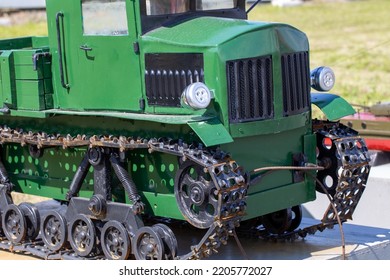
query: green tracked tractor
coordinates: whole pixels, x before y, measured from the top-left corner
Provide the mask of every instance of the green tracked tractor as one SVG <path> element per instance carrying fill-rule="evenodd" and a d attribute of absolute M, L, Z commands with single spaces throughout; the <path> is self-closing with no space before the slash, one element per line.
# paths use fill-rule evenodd
<path fill-rule="evenodd" d="M 363 192 L 369 172 L 369 158 L 365 144 L 355 131 L 339 123 L 337 119 L 355 112 L 342 97 L 327 93 L 310 94 L 311 87 L 321 91 L 330 91 L 334 81 L 334 74 L 328 66 L 309 70 L 309 43 L 304 33 L 286 24 L 248 21 L 245 0 L 138 0 L 47 0 L 48 37 L 31 37 L 0 40 L 0 140 L 1 144 L 0 183 L 0 248 L 26 251 L 45 258 L 124 259 L 197 259 L 207 257 L 237 231 L 257 230 L 267 235 L 288 238 L 332 226 L 350 218 Z M 302 219 L 301 204 L 316 199 L 316 191 L 328 194 L 333 198 L 320 223 L 304 229 L 299 227 Z M 202 238 L 188 248 L 181 248 L 173 229 L 177 221 L 202 232 Z M 48 203 L 25 202 L 15 205 L 11 196 L 15 192 L 51 198 Z M 328 117 L 326 121 L 312 120 L 312 103 L 321 108 Z"/>

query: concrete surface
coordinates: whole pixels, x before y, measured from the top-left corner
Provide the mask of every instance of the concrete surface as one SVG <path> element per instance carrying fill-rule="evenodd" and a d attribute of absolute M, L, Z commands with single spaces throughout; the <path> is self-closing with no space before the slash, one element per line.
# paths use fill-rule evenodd
<path fill-rule="evenodd" d="M 327 229 L 322 232 L 318 232 L 314 235 L 309 235 L 304 239 L 298 239 L 294 241 L 267 241 L 256 238 L 247 238 L 239 237 L 239 240 L 246 254 L 243 254 L 233 237 L 230 238 L 228 244 L 219 248 L 219 253 L 214 255 L 209 258 L 211 260 L 244 260 L 248 259 L 253 260 L 320 260 L 343 259 L 342 239 L 339 226 L 336 225 L 333 229 Z M 343 224 L 343 228 L 345 243 L 345 256 L 347 260 L 390 260 L 390 229 L 379 228 L 347 224 Z M 179 236 L 178 241 L 180 255 L 187 253 L 192 242 L 202 236 L 195 231 L 189 230 L 185 228 L 181 229 L 173 228 L 173 231 Z M 0 260 L 17 260 L 38 259 L 28 254 L 11 253 L 6 251 L 0 250 Z M 319 222 L 309 218 L 304 218 L 302 228 Z"/>
<path fill-rule="evenodd" d="M 332 229 L 328 229 L 313 235 L 309 235 L 304 239 L 300 239 L 293 241 L 267 241 L 259 239 L 239 239 L 246 253 L 247 257 L 242 254 L 234 239 L 230 239 L 228 245 L 221 248 L 219 254 L 210 258 L 215 260 L 230 259 L 271 260 L 319 260 L 344 259 L 341 235 L 339 226 L 336 226 Z M 347 224 L 343 224 L 343 228 L 345 243 L 345 257 L 349 260 L 390 260 L 390 229 L 379 228 Z M 319 222 L 312 219 L 304 218 L 302 227 Z"/>

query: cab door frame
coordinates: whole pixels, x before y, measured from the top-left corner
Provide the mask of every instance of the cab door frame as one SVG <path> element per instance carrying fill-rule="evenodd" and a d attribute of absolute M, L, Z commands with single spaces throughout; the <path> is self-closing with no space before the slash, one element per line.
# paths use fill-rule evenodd
<path fill-rule="evenodd" d="M 102 10 L 94 3 L 98 17 L 94 18 L 86 15 L 86 7 L 92 0 L 47 0 L 47 7 L 50 49 L 53 56 L 53 69 L 55 93 L 54 104 L 56 109 L 71 110 L 102 110 L 138 112 L 143 110 L 139 104 L 142 97 L 142 88 L 139 56 L 134 46 L 138 36 L 134 8 L 134 0 L 118 0 L 114 2 L 107 0 L 99 0 Z M 105 19 L 117 18 L 118 16 L 127 21 L 127 32 L 118 33 L 98 32 L 94 35 L 91 31 L 91 26 L 100 24 L 100 31 L 104 30 Z M 108 10 L 115 5 L 118 10 Z"/>

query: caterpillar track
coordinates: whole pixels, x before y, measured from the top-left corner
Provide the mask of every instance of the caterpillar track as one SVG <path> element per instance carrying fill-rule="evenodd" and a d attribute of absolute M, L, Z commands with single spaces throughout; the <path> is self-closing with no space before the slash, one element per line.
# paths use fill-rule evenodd
<path fill-rule="evenodd" d="M 68 200 L 66 209 L 61 211 L 50 211 L 42 216 L 34 205 L 24 203 L 18 206 L 14 205 L 11 198 L 12 184 L 2 163 L 1 166 L 1 207 L 3 230 L 0 248 L 19 251 L 25 251 L 43 258 L 52 259 L 84 258 L 91 259 L 101 258 L 118 259 L 127 258 L 131 255 L 137 259 L 200 259 L 215 253 L 221 244 L 225 244 L 245 213 L 247 186 L 246 179 L 239 166 L 225 154 L 218 150 L 208 150 L 198 145 L 191 145 L 166 139 L 137 139 L 125 137 L 101 136 L 66 136 L 27 132 L 3 127 L 0 131 L 0 140 L 2 144 L 17 143 L 23 146 L 28 145 L 32 154 L 39 156 L 45 148 L 54 147 L 85 147 L 89 150 L 77 171 L 67 195 Z M 199 243 L 191 247 L 188 253 L 177 257 L 177 241 L 172 231 L 165 224 L 157 224 L 150 226 L 144 226 L 140 215 L 143 210 L 143 204 L 131 179 L 118 162 L 119 154 L 129 149 L 148 149 L 150 153 L 167 153 L 177 156 L 180 164 L 179 181 L 182 185 L 177 186 L 178 202 L 186 218 L 198 228 L 208 229 Z M 101 194 L 96 194 L 89 200 L 77 197 L 83 180 L 90 165 L 98 167 L 102 157 L 109 158 L 113 169 L 125 188 L 132 205 L 124 205 L 106 200 Z M 193 179 L 187 174 L 192 169 L 197 170 L 199 180 Z M 199 213 L 193 217 L 189 217 L 194 203 Z M 130 241 L 137 246 L 129 251 Z M 109 197 L 109 190 L 99 191 Z M 70 248 L 67 240 L 70 234 Z M 127 213 L 115 216 L 119 212 Z M 97 236 L 100 231 L 103 237 Z M 192 189 L 184 191 L 184 187 Z M 69 226 L 66 220 L 70 220 Z"/>
<path fill-rule="evenodd" d="M 10 194 L 13 188 L 3 164 L 0 165 L 1 191 L 0 201 L 1 213 L 0 249 L 24 252 L 46 259 L 202 259 L 217 253 L 220 246 L 225 244 L 238 228 L 238 233 L 245 236 L 249 235 L 271 240 L 294 240 L 334 226 L 339 221 L 343 222 L 351 218 L 365 188 L 370 168 L 369 163 L 370 159 L 364 141 L 352 130 L 338 123 L 316 121 L 313 127 L 317 135 L 318 163 L 325 168 L 316 174 L 317 190 L 331 196 L 331 202 L 323 217 L 321 223 L 301 229 L 296 229 L 276 234 L 261 228 L 258 224 L 250 229 L 241 230 L 238 226 L 245 212 L 248 180 L 238 164 L 222 151 L 206 149 L 199 145 L 189 145 L 180 141 L 174 141 L 167 139 L 147 139 L 107 136 L 65 136 L 40 133 L 25 132 L 4 127 L 0 129 L 0 140 L 1 144 L 14 143 L 30 146 L 30 152 L 38 156 L 47 147 L 88 147 L 88 153 L 77 171 L 67 195 L 68 201 L 55 209 L 39 211 L 39 206 L 26 203 L 14 205 Z M 143 204 L 128 174 L 121 170 L 117 160 L 121 153 L 129 149 L 147 149 L 151 153 L 165 153 L 177 156 L 179 164 L 175 185 L 175 193 L 180 210 L 190 224 L 205 231 L 204 236 L 184 254 L 178 256 L 178 245 L 175 235 L 167 225 L 156 220 L 148 221 L 141 216 Z M 88 200 L 77 197 L 84 171 L 91 165 L 99 166 L 98 157 L 107 157 L 133 204 L 125 205 L 105 200 L 99 193 Z M 195 181 L 189 176 L 190 170 L 195 170 L 198 174 Z M 191 207 L 195 204 L 199 215 L 192 216 Z M 214 209 L 212 215 L 208 212 L 210 207 Z M 114 214 L 120 212 L 126 214 Z"/>

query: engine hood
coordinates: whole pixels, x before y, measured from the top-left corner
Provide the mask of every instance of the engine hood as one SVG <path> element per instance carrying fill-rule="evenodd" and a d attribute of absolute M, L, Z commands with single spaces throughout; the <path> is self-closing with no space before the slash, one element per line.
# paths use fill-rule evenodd
<path fill-rule="evenodd" d="M 230 19 L 210 17 L 199 17 L 171 26 L 166 26 L 158 28 L 143 35 L 141 39 L 145 42 L 157 42 L 162 45 L 167 44 L 167 45 L 184 47 L 205 48 L 217 47 L 234 39 L 245 34 L 251 33 L 262 30 L 271 30 L 275 31 L 280 30 L 289 30 L 289 33 L 301 33 L 302 35 L 297 38 L 302 38 L 303 33 L 300 31 L 288 25 L 278 23 L 256 22 L 234 19 Z M 296 34 L 293 36 L 288 36 L 296 42 Z"/>

